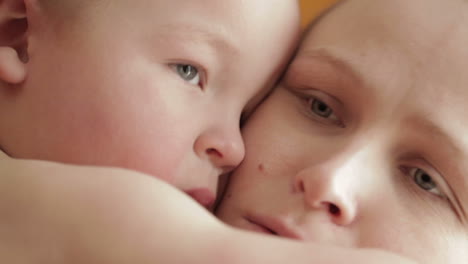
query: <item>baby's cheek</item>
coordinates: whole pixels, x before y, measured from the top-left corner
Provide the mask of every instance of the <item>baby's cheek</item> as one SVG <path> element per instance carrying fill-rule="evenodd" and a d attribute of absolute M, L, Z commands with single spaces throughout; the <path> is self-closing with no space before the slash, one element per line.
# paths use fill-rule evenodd
<path fill-rule="evenodd" d="M 129 152 L 129 163 L 133 169 L 143 172 L 167 182 L 173 185 L 176 179 L 177 170 L 182 164 L 185 158 L 187 149 L 181 141 L 173 140 L 175 135 L 167 135 L 163 133 L 158 133 L 157 140 L 145 140 L 145 137 L 136 138 L 136 139 Z"/>

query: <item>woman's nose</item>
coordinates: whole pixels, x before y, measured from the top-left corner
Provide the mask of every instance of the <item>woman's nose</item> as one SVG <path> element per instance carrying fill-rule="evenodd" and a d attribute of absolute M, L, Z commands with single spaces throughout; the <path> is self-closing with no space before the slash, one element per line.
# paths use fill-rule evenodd
<path fill-rule="evenodd" d="M 215 167 L 221 169 L 223 173 L 229 172 L 239 165 L 243 159 L 245 153 L 243 140 L 239 128 L 236 123 L 236 126 L 232 128 L 225 127 L 215 128 L 207 130 L 198 137 L 195 143 L 195 151 L 199 157 L 207 157 Z"/>
<path fill-rule="evenodd" d="M 343 167 L 337 168 L 323 167 L 319 168 L 318 166 L 308 168 L 298 173 L 294 180 L 294 191 L 302 194 L 305 202 L 310 209 L 319 211 L 328 215 L 331 221 L 337 225 L 342 226 L 350 225 L 355 220 L 357 213 L 357 191 L 358 186 L 352 181 L 359 181 L 356 177 L 356 173 L 355 168 L 349 168 Z"/>

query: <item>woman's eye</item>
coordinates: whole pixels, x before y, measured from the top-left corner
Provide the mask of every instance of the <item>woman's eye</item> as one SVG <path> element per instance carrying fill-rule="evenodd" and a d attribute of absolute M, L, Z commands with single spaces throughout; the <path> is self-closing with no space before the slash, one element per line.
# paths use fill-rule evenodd
<path fill-rule="evenodd" d="M 333 111 L 328 105 L 321 101 L 317 99 L 311 99 L 311 108 L 312 112 L 319 116 L 323 118 L 328 118 L 333 115 Z"/>
<path fill-rule="evenodd" d="M 439 196 L 444 196 L 442 192 L 439 188 L 437 184 L 430 175 L 423 170 L 418 168 L 412 168 L 410 171 L 410 175 L 412 176 L 414 181 L 420 188 L 424 190 L 432 193 Z"/>
<path fill-rule="evenodd" d="M 309 100 L 308 98 L 308 103 L 309 111 L 320 119 L 324 119 L 328 122 L 331 122 L 336 125 L 340 127 L 344 127 L 344 125 L 338 117 L 334 112 L 335 111 L 324 102 L 318 99 L 314 98 L 310 98 Z"/>
<path fill-rule="evenodd" d="M 187 64 L 176 64 L 173 66 L 179 76 L 185 81 L 193 85 L 196 85 L 201 86 L 201 80 L 199 70 L 194 66 Z"/>

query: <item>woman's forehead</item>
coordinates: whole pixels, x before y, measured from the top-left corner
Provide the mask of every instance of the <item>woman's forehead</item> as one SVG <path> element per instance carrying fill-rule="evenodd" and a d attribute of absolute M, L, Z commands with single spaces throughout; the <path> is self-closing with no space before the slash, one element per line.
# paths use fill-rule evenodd
<path fill-rule="evenodd" d="M 468 40 L 468 15 L 468 1 L 458 0 L 449 1 L 439 0 L 414 0 L 410 1 L 400 0 L 345 0 L 339 2 L 314 22 L 305 39 L 307 40 L 320 38 L 324 38 L 330 41 L 359 41 L 361 45 L 368 41 L 377 41 L 401 48 L 412 49 L 412 53 L 419 49 L 422 54 L 427 55 L 424 47 L 431 48 L 434 44 L 438 49 L 443 49 L 449 44 L 460 42 L 464 45 Z"/>
<path fill-rule="evenodd" d="M 388 100 L 389 95 L 398 100 L 412 98 L 411 104 L 415 104 L 415 99 L 421 102 L 422 106 L 434 109 L 433 103 L 437 102 L 437 112 L 444 108 L 449 108 L 451 115 L 464 113 L 466 109 L 464 102 L 468 101 L 468 74 L 464 74 L 468 66 L 468 17 L 459 12 L 461 8 L 468 13 L 468 2 L 455 0 L 448 4 L 442 0 L 389 1 L 381 0 L 348 0 L 333 10 L 308 33 L 294 61 L 327 61 L 347 69 L 346 73 L 353 73 L 354 77 L 362 81 L 360 85 Z M 441 12 L 436 18 L 430 14 L 425 18 L 421 14 L 437 8 L 451 10 L 450 17 Z"/>

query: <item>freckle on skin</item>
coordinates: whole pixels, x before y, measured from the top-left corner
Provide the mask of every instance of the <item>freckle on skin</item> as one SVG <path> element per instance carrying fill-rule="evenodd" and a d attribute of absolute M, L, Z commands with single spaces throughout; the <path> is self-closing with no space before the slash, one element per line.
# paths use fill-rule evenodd
<path fill-rule="evenodd" d="M 260 172 L 264 172 L 264 165 L 263 164 L 259 164 L 258 167 L 258 169 Z"/>

